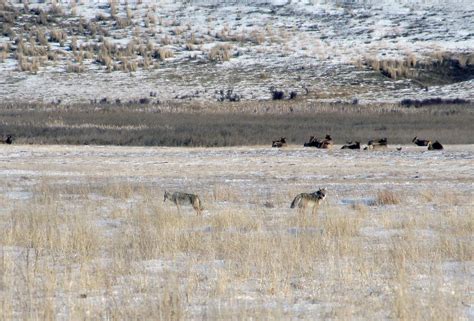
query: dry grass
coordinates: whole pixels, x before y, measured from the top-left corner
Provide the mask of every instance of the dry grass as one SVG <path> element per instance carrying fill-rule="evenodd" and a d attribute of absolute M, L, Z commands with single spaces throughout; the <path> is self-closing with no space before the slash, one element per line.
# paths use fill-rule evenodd
<path fill-rule="evenodd" d="M 82 317 L 87 310 L 113 318 L 160 315 L 160 319 L 183 319 L 209 312 L 214 319 L 223 319 L 243 308 L 239 302 L 240 293 L 259 293 L 260 300 L 284 300 L 288 296 L 312 303 L 310 288 L 316 285 L 318 301 L 340 302 L 350 306 L 349 310 L 332 309 L 333 316 L 382 315 L 403 319 L 423 319 L 435 312 L 442 316 L 461 315 L 456 303 L 464 296 L 460 293 L 453 295 L 437 287 L 430 287 L 427 292 L 417 291 L 416 276 L 426 270 L 420 263 L 428 260 L 436 269 L 426 277 L 442 283 L 441 262 L 451 259 L 462 262 L 472 260 L 467 243 L 458 238 L 463 234 L 441 234 L 435 242 L 426 243 L 411 232 L 412 226 L 406 226 L 407 236 L 389 241 L 386 251 L 360 238 L 359 231 L 371 219 L 347 215 L 337 208 L 330 208 L 319 221 L 310 216 L 293 215 L 288 222 L 268 222 L 264 215 L 236 209 L 220 210 L 200 220 L 188 213 L 177 215 L 149 199 L 143 203 L 122 210 L 120 205 L 130 198 L 146 196 L 132 191 L 129 185 L 113 185 L 100 195 L 117 199 L 112 210 L 98 211 L 98 201 L 80 199 L 69 201 L 47 190 L 38 191 L 34 201 L 12 207 L 2 224 L 7 227 L 1 238 L 4 283 L 16 293 L 6 291 L 2 297 L 3 319 L 12 319 L 30 313 L 44 317 L 58 315 L 61 297 L 66 297 L 66 308 L 75 316 Z M 195 314 L 189 307 L 198 303 L 203 295 L 212 301 L 222 302 L 222 307 Z M 258 304 L 243 312 L 249 316 L 272 315 L 279 319 L 293 312 L 271 309 L 261 312 Z M 369 303 L 362 296 L 369 291 L 376 291 Z M 99 306 L 92 303 L 97 299 L 107 303 Z M 181 268 L 173 264 L 175 260 L 182 263 Z M 360 311 L 359 304 L 370 310 Z M 20 301 L 11 301 L 17 294 Z M 466 232 L 472 233 L 472 223 Z M 208 267 L 201 271 L 195 266 Z M 375 264 L 385 261 L 390 265 Z M 294 228 L 297 234 L 288 234 Z M 34 296 L 25 295 L 34 290 Z M 102 219 L 109 223 L 98 224 Z M 159 268 L 163 264 L 170 267 Z"/>
<path fill-rule="evenodd" d="M 411 52 L 406 52 L 405 56 L 399 59 L 380 59 L 376 57 L 366 56 L 364 60 L 365 65 L 369 67 L 373 70 L 379 72 L 388 77 L 393 79 L 408 78 L 412 79 L 424 86 L 469 80 L 472 76 L 472 67 L 474 59 L 474 54 L 470 52 L 466 53 L 456 53 L 440 50 L 436 50 L 426 57 L 418 57 Z M 360 68 L 361 62 L 355 59 L 354 65 Z"/>
<path fill-rule="evenodd" d="M 376 204 L 381 205 L 396 205 L 400 203 L 401 201 L 400 197 L 390 190 L 382 190 L 384 191 L 380 191 L 377 193 Z"/>
<path fill-rule="evenodd" d="M 230 60 L 231 56 L 231 54 L 232 46 L 228 44 L 218 44 L 220 45 L 215 45 L 210 51 L 208 55 L 209 59 L 212 61 L 226 61 Z"/>
<path fill-rule="evenodd" d="M 45 105 L 11 104 L 0 105 L 1 124 L 5 134 L 10 133 L 14 135 L 17 143 L 109 144 L 122 145 L 212 146 L 267 145 L 277 137 L 286 136 L 291 144 L 303 145 L 312 135 L 320 137 L 330 133 L 338 145 L 350 141 L 360 141 L 363 145 L 370 139 L 381 137 L 388 137 L 389 145 L 400 144 L 411 144 L 414 135 L 440 141 L 444 144 L 461 144 L 472 143 L 471 125 L 474 120 L 474 114 L 469 106 L 431 106 L 420 108 L 404 108 L 396 105 L 384 106 L 365 106 L 331 105 L 283 101 L 268 102 L 212 103 L 201 104 L 191 103 L 164 103 L 156 104 L 156 98 L 144 97 L 140 101 L 130 102 L 124 101 L 112 104 L 107 99 L 92 105 L 76 105 L 69 108 L 62 106 Z M 136 65 L 124 57 L 122 64 L 113 67 L 135 70 Z M 70 66 L 69 71 L 82 72 L 81 62 Z"/>
<path fill-rule="evenodd" d="M 205 319 L 221 320 L 246 318 L 259 319 L 379 319 L 424 320 L 468 319 L 469 270 L 472 265 L 471 238 L 474 226 L 473 212 L 469 204 L 471 190 L 458 190 L 439 194 L 430 181 L 420 182 L 421 187 L 406 185 L 412 196 L 389 207 L 339 204 L 338 199 L 354 196 L 356 189 L 340 189 L 359 181 L 336 183 L 334 177 L 323 184 L 330 183 L 328 202 L 322 204 L 316 215 L 289 210 L 290 196 L 315 184 L 301 173 L 293 180 L 275 182 L 272 173 L 292 162 L 305 169 L 305 163 L 290 156 L 268 154 L 243 167 L 224 166 L 220 157 L 195 155 L 196 161 L 185 162 L 183 150 L 165 149 L 157 151 L 159 166 L 142 149 L 42 147 L 27 147 L 36 150 L 25 162 L 8 162 L 4 170 L 12 170 L 10 175 L 1 175 L 0 224 L 3 232 L 0 236 L 0 314 L 2 319 L 86 319 L 91 315 L 107 319 L 154 318 L 166 320 Z M 179 215 L 173 204 L 163 203 L 163 190 L 174 185 L 179 177 L 187 177 L 185 185 L 200 192 L 206 209 L 202 217 L 196 216 L 191 208 L 184 207 Z M 347 161 L 340 156 L 327 156 L 332 159 L 318 158 L 329 175 L 344 173 Z M 274 168 L 262 176 L 254 176 L 251 184 L 228 186 L 218 182 L 240 178 L 249 171 L 265 171 L 271 164 Z M 425 168 L 425 180 L 434 180 L 436 187 L 445 182 L 436 169 Z M 405 194 L 398 188 L 383 191 L 384 205 Z M 399 162 L 398 169 L 409 177 L 415 171 L 408 160 Z M 23 191 L 31 194 L 20 202 L 11 200 L 11 191 Z M 374 165 L 377 155 L 369 154 L 372 160 L 371 171 L 378 174 L 386 171 L 384 165 Z M 454 172 L 448 184 L 463 184 L 462 173 Z M 57 160 L 58 153 L 64 157 L 58 164 L 49 164 L 45 159 Z M 40 176 L 15 175 L 20 169 L 26 173 L 34 171 Z M 264 206 L 261 195 L 275 204 L 272 208 Z M 241 157 L 240 162 L 248 162 L 248 152 L 231 158 Z M 386 180 L 406 177 L 394 174 Z M 358 163 L 363 168 L 365 160 L 359 158 Z M 134 168 L 139 159 L 143 168 Z M 419 160 L 421 166 L 430 160 Z M 331 169 L 326 163 L 337 164 Z M 332 160 L 339 157 L 341 164 Z M 206 153 L 217 152 L 209 148 Z M 179 169 L 175 166 L 188 163 Z"/>

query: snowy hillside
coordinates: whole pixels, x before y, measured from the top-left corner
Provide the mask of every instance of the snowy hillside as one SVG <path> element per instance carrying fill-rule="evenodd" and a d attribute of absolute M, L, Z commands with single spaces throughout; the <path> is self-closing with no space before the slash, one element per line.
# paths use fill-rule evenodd
<path fill-rule="evenodd" d="M 9 0 L 0 9 L 2 22 L 0 42 L 0 96 L 4 101 L 83 102 L 102 99 L 128 101 L 151 97 L 152 102 L 171 100 L 247 100 L 270 99 L 274 91 L 283 91 L 283 97 L 309 100 L 378 101 L 399 101 L 405 98 L 425 98 L 436 97 L 474 99 L 474 11 L 466 1 L 333 1 L 291 0 L 195 1 L 63 1 L 57 2 L 29 1 L 29 5 Z"/>

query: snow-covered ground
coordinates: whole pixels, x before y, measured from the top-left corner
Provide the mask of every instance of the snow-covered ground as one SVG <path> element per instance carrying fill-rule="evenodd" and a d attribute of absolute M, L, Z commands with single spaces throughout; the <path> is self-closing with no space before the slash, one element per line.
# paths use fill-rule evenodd
<path fill-rule="evenodd" d="M 428 151 L 423 147 L 403 146 L 401 151 L 392 148 L 382 151 L 321 150 L 292 146 L 281 149 L 260 147 L 216 148 L 188 148 L 89 146 L 0 146 L 0 253 L 3 285 L 0 289 L 0 303 L 4 308 L 2 319 L 20 319 L 27 315 L 49 313 L 62 320 L 95 316 L 177 316 L 187 319 L 271 318 L 276 319 L 392 319 L 406 315 L 411 319 L 424 319 L 434 316 L 470 320 L 473 316 L 472 297 L 473 279 L 472 236 L 474 177 L 474 145 L 445 146 L 444 151 Z M 303 214 L 288 207 L 296 193 L 313 191 L 322 187 L 327 187 L 328 196 L 315 215 Z M 193 192 L 200 196 L 204 206 L 203 216 L 198 218 L 190 207 L 182 206 L 180 215 L 173 203 L 163 203 L 164 190 Z M 383 200 L 384 195 L 396 197 L 394 202 Z"/>
<path fill-rule="evenodd" d="M 247 100 L 270 99 L 272 87 L 285 91 L 287 95 L 292 91 L 311 100 L 399 101 L 404 98 L 426 98 L 433 97 L 474 99 L 474 80 L 448 84 L 427 86 L 407 79 L 392 79 L 384 76 L 368 67 L 366 62 L 374 60 L 385 61 L 408 58 L 414 61 L 437 59 L 445 53 L 467 55 L 467 64 L 474 64 L 474 10 L 464 1 L 305 1 L 159 1 L 121 2 L 117 7 L 117 16 L 123 18 L 130 16 L 134 26 L 118 29 L 109 22 L 100 23 L 108 32 L 104 40 L 124 47 L 134 39 L 145 44 L 153 43 L 172 52 L 173 56 L 157 62 L 148 70 L 140 68 L 133 72 L 114 71 L 109 73 L 91 59 L 84 59 L 85 72 L 77 74 L 65 72 L 67 62 L 74 61 L 72 53 L 66 49 L 71 42 L 70 34 L 63 48 L 53 43 L 50 48 L 61 53 L 62 59 L 44 63 L 36 74 L 17 71 L 17 64 L 13 54 L 0 63 L 0 96 L 3 101 L 41 101 L 47 103 L 60 100 L 64 103 L 87 102 L 104 98 L 123 101 L 136 100 L 154 94 L 152 100 L 215 100 L 221 97 L 220 92 L 229 90 Z M 65 0 L 62 4 L 65 13 L 75 11 L 75 18 L 65 17 L 57 23 L 67 30 L 67 25 L 81 18 L 89 21 L 97 16 L 110 17 L 111 9 L 106 1 L 82 1 L 73 6 Z M 226 44 L 231 59 L 224 61 L 208 61 L 213 47 Z M 97 43 L 99 37 L 76 36 L 78 45 Z M 31 3 L 30 8 L 38 7 L 47 10 L 48 5 Z M 1 43 L 14 42 L 3 36 Z M 142 57 L 134 57 L 139 64 Z"/>

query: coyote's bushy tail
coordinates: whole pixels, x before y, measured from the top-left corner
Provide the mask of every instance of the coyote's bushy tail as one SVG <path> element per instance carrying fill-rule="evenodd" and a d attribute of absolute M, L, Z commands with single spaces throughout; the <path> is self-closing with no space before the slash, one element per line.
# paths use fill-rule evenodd
<path fill-rule="evenodd" d="M 292 202 L 290 206 L 290 208 L 294 208 L 299 205 L 299 204 L 301 200 L 301 195 L 297 195 Z"/>
<path fill-rule="evenodd" d="M 200 212 L 204 210 L 204 206 L 203 208 L 202 203 L 200 199 L 196 196 L 194 200 L 193 199 L 193 203 L 192 205 L 194 209 L 198 211 L 198 214 L 200 214 Z"/>

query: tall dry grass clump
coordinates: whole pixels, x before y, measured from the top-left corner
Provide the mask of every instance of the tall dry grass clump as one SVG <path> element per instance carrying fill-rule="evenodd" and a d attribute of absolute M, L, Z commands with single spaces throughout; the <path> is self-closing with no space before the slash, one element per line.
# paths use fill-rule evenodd
<path fill-rule="evenodd" d="M 208 55 L 208 58 L 212 61 L 226 61 L 230 60 L 231 56 L 231 52 L 232 46 L 228 44 L 218 44 L 220 45 L 215 45 L 210 51 Z"/>
<path fill-rule="evenodd" d="M 171 49 L 165 48 L 159 48 L 157 52 L 157 57 L 162 60 L 173 57 L 173 51 Z"/>
<path fill-rule="evenodd" d="M 396 205 L 400 203 L 401 202 L 401 198 L 394 192 L 390 190 L 382 190 L 384 191 L 379 191 L 377 194 L 376 201 L 375 201 L 377 205 Z"/>

